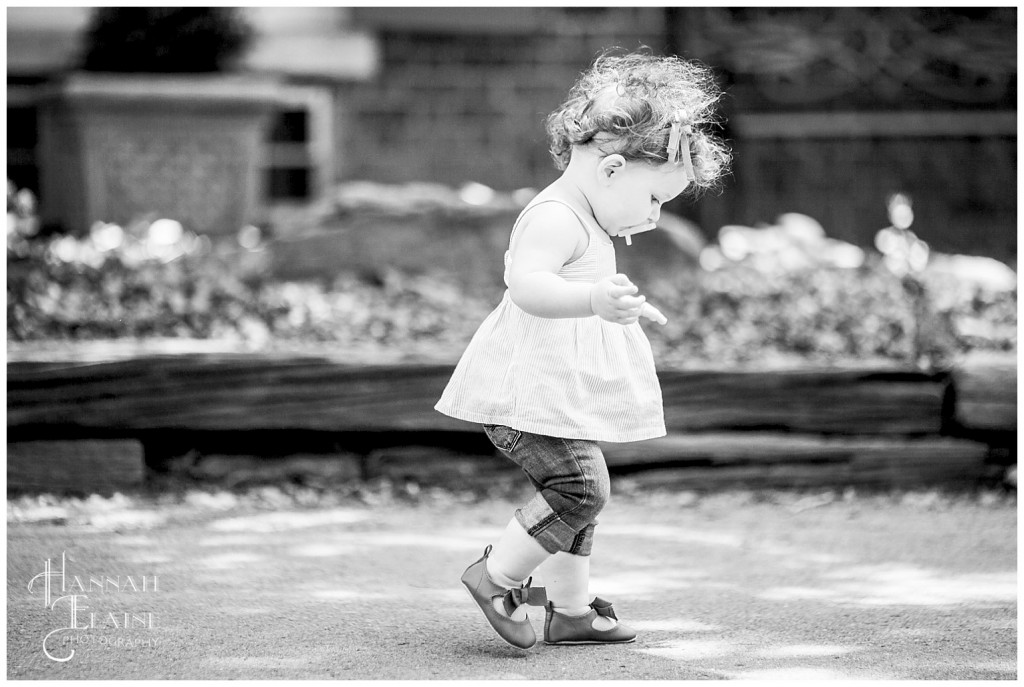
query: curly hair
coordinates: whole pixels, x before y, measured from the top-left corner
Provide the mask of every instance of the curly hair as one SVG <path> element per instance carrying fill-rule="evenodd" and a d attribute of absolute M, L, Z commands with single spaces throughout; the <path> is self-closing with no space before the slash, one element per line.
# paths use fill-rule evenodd
<path fill-rule="evenodd" d="M 627 160 L 660 164 L 670 160 L 668 148 L 673 123 L 678 122 L 686 128 L 695 178 L 689 189 L 695 192 L 715 187 L 728 170 L 732 155 L 726 143 L 709 132 L 711 128 L 720 124 L 715 108 L 722 95 L 709 68 L 698 62 L 673 56 L 655 56 L 645 51 L 616 55 L 614 50 L 600 54 L 588 70 L 581 73 L 564 103 L 547 117 L 546 125 L 550 151 L 559 170 L 564 170 L 569 162 L 573 146 L 594 143 L 603 154 L 619 153 Z"/>

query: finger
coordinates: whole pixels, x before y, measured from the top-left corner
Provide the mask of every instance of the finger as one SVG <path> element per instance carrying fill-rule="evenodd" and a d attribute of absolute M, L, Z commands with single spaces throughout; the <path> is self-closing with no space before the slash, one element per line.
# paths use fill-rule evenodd
<path fill-rule="evenodd" d="M 621 273 L 618 273 L 608 278 L 611 282 L 617 285 L 632 285 L 632 283 L 627 276 Z"/>
<path fill-rule="evenodd" d="M 626 275 L 619 273 L 608 278 L 609 282 L 615 286 L 610 287 L 610 291 L 614 289 L 628 289 L 627 293 L 635 293 L 638 291 L 638 287 L 632 283 Z"/>
<path fill-rule="evenodd" d="M 659 324 L 663 325 L 667 324 L 667 318 L 654 306 L 646 302 L 641 306 L 640 315 Z"/>
<path fill-rule="evenodd" d="M 628 285 L 614 286 L 609 288 L 608 293 L 611 297 L 617 299 L 633 295 L 638 292 L 638 287 L 629 283 Z"/>
<path fill-rule="evenodd" d="M 624 311 L 633 311 L 639 314 L 639 310 L 646 300 L 644 296 L 623 296 L 616 299 L 615 307 L 619 310 Z"/>

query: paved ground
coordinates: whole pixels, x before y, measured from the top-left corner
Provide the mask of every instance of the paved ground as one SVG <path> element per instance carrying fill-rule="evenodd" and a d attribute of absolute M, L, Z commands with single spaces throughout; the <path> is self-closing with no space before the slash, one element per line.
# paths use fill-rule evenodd
<path fill-rule="evenodd" d="M 459 583 L 460 573 L 504 527 L 519 493 L 485 500 L 428 490 L 402 496 L 387 490 L 333 498 L 269 488 L 238 496 L 223 492 L 75 501 L 10 500 L 8 506 L 7 677 L 14 679 L 774 679 L 1016 679 L 1016 497 L 994 493 L 948 496 L 928 492 L 905 495 L 635 493 L 623 477 L 599 527 L 591 591 L 614 601 L 620 617 L 640 632 L 631 646 L 512 648 L 496 637 Z M 26 586 L 50 558 L 59 573 L 63 552 L 66 593 L 83 593 L 77 616 L 81 629 L 69 629 L 69 599 L 46 609 L 41 577 L 31 594 Z M 539 635 L 544 620 L 539 610 L 533 617 Z M 60 578 L 52 578 L 55 601 Z"/>

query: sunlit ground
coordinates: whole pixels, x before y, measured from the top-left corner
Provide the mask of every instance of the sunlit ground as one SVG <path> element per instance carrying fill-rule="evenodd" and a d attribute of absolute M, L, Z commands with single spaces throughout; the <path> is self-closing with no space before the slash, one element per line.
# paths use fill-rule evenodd
<path fill-rule="evenodd" d="M 434 492 L 412 499 L 388 495 L 302 507 L 267 491 L 245 495 L 189 494 L 161 503 L 126 497 L 87 500 L 13 499 L 8 503 L 8 677 L 105 679 L 238 678 L 669 679 L 821 680 L 872 679 L 1013 679 L 1016 675 L 1016 502 L 1014 494 L 946 495 L 935 493 L 817 498 L 785 494 L 724 493 L 704 496 L 655 492 L 618 497 L 601 516 L 592 564 L 591 593 L 614 601 L 618 616 L 640 633 L 637 643 L 616 647 L 537 647 L 523 654 L 495 638 L 457 579 L 500 533 L 517 504 L 508 500 L 476 500 Z M 60 622 L 58 610 L 45 608 L 26 583 L 65 551 L 71 568 L 85 572 L 159 576 L 159 592 L 146 595 L 90 595 L 93 608 L 153 612 L 157 628 L 120 633 L 157 641 L 155 645 L 129 649 L 93 643 L 76 644 L 76 657 L 60 664 L 43 656 L 40 640 Z M 77 630 L 96 641 L 118 631 Z M 530 616 L 542 635 L 544 611 L 536 607 Z M 544 585 L 543 566 L 534 574 L 534 586 Z"/>

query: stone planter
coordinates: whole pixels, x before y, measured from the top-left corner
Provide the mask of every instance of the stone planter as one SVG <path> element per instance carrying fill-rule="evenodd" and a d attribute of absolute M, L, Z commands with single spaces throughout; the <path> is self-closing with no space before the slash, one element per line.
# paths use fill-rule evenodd
<path fill-rule="evenodd" d="M 44 223 L 60 225 L 66 231 L 80 231 L 99 220 L 123 224 L 148 214 L 177 220 L 190 230 L 211 234 L 232 234 L 245 224 L 259 219 L 261 212 L 261 173 L 265 134 L 278 82 L 245 75 L 181 75 L 73 73 L 46 95 L 41 106 L 41 217 Z"/>

